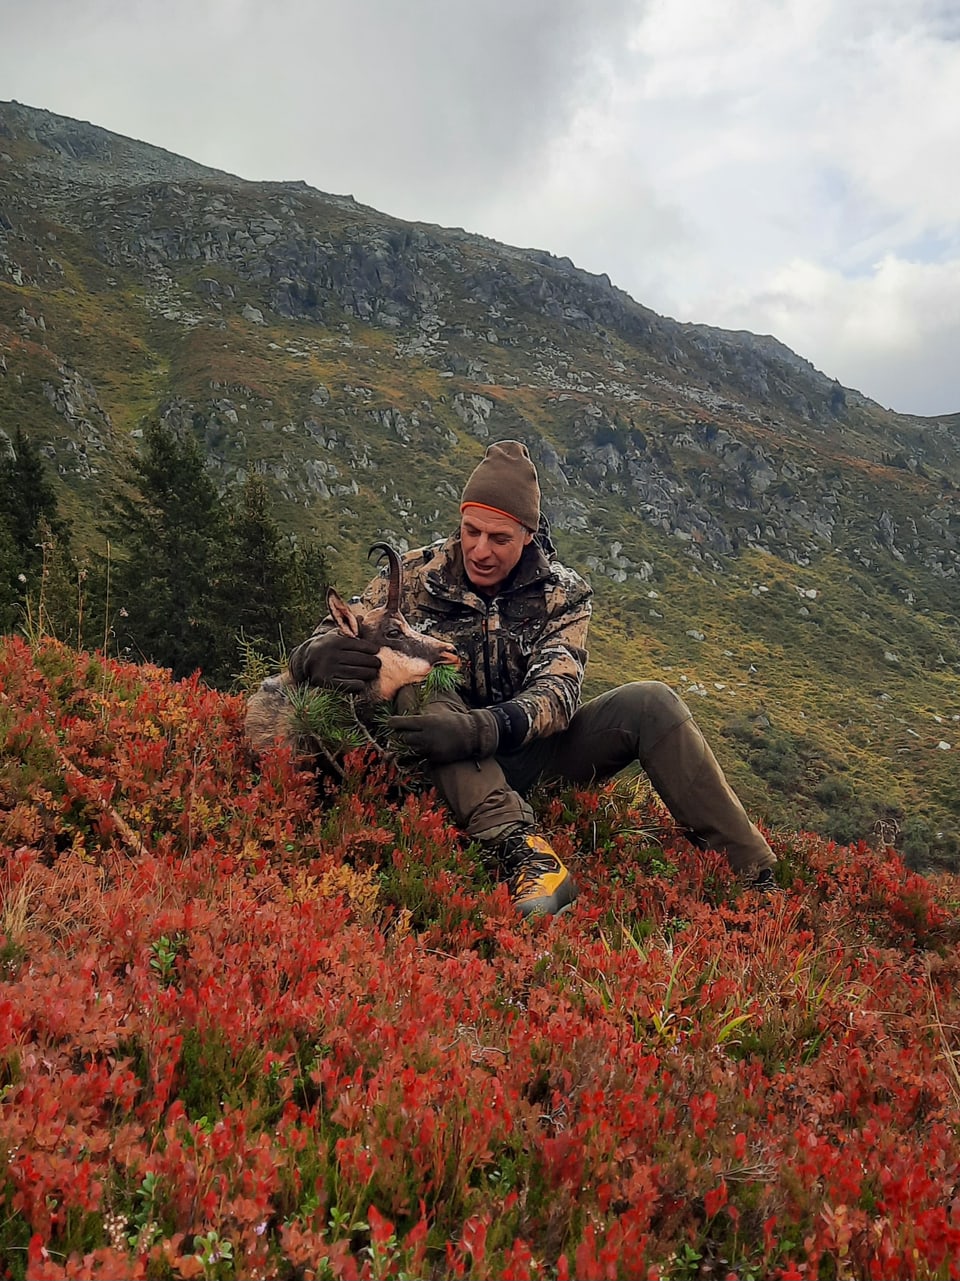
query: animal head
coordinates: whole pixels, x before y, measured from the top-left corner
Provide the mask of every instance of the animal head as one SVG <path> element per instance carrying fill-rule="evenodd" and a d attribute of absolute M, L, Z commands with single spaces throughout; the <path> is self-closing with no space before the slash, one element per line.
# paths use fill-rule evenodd
<path fill-rule="evenodd" d="M 327 590 L 327 604 L 332 618 L 343 633 L 378 643 L 378 654 L 381 664 L 379 675 L 370 685 L 369 696 L 374 701 L 391 700 L 400 688 L 422 681 L 434 667 L 445 665 L 459 666 L 459 655 L 449 642 L 431 637 L 412 629 L 400 611 L 402 565 L 398 553 L 385 543 L 374 543 L 369 552 L 379 551 L 389 564 L 388 594 L 385 605 L 361 615 L 352 609 L 332 587 Z"/>

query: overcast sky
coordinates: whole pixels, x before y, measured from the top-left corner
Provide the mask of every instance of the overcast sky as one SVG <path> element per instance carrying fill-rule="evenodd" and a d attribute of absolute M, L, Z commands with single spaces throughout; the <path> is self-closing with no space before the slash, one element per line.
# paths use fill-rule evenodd
<path fill-rule="evenodd" d="M 960 410 L 960 0 L 0 0 L 0 96 L 89 121 L 253 180 L 303 180 L 323 191 L 345 193 L 394 216 L 465 228 L 507 243 L 546 249 L 610 279 L 646 306 L 679 319 L 775 335 L 830 376 L 899 411 L 933 414 Z"/>

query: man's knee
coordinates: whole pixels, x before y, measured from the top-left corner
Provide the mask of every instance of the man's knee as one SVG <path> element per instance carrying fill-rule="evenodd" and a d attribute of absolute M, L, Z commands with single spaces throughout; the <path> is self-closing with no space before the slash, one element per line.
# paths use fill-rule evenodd
<path fill-rule="evenodd" d="M 629 720 L 638 738 L 639 755 L 641 759 L 655 748 L 660 741 L 676 727 L 692 719 L 692 714 L 687 706 L 672 688 L 663 682 L 653 680 L 632 682 L 620 687 L 616 692 L 622 712 Z"/>

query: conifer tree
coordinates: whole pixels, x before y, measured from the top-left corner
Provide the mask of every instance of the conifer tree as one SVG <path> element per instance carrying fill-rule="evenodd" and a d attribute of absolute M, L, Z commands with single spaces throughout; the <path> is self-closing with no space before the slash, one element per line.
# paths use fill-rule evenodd
<path fill-rule="evenodd" d="M 40 521 L 45 518 L 53 533 L 60 537 L 66 530 L 65 522 L 59 517 L 56 491 L 49 477 L 40 450 L 19 426 L 15 432 L 11 450 L 0 462 L 0 515 L 20 553 L 26 558 L 24 570 L 35 566 L 42 559 L 37 537 Z"/>
<path fill-rule="evenodd" d="M 291 591 L 286 629 L 286 635 L 291 639 L 291 647 L 310 635 L 327 612 L 326 599 L 326 588 L 332 581 L 329 564 L 323 551 L 318 544 L 312 541 L 304 541 L 297 546 L 294 556 Z"/>
<path fill-rule="evenodd" d="M 132 657 L 148 659 L 169 667 L 178 678 L 199 668 L 212 683 L 226 676 L 226 623 L 222 615 L 219 588 L 225 522 L 221 501 L 205 468 L 201 449 L 193 437 L 179 436 L 166 426 L 154 423 L 145 429 L 142 454 L 133 463 L 128 492 L 117 496 L 108 506 L 108 519 L 101 530 L 119 546 L 123 558 L 114 565 L 111 593 L 117 612 L 116 635 L 121 648 L 129 647 Z"/>
<path fill-rule="evenodd" d="M 57 495 L 38 447 L 22 429 L 17 427 L 9 452 L 0 461 L 0 625 L 4 631 L 13 628 L 21 616 L 27 595 L 37 591 L 45 556 L 52 543 L 56 543 L 62 557 L 70 558 L 70 529 L 59 513 Z"/>
<path fill-rule="evenodd" d="M 249 477 L 231 506 L 224 554 L 221 599 L 234 634 L 268 655 L 277 655 L 308 635 L 324 612 L 325 589 L 330 579 L 325 556 L 314 543 L 299 543 L 284 535 L 271 511 L 265 485 L 260 477 Z"/>
<path fill-rule="evenodd" d="M 234 631 L 260 646 L 277 646 L 282 640 L 287 602 L 291 591 L 292 568 L 290 554 L 279 527 L 270 514 L 265 486 L 259 477 L 252 476 L 247 479 L 229 511 L 221 598 Z"/>
<path fill-rule="evenodd" d="M 6 633 L 12 631 L 16 625 L 22 604 L 26 575 L 21 568 L 22 560 L 6 521 L 0 518 L 0 632 Z"/>

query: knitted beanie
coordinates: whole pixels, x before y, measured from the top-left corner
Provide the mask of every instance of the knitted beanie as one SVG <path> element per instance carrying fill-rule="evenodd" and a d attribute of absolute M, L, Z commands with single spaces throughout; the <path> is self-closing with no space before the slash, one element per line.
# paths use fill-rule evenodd
<path fill-rule="evenodd" d="M 540 513 L 540 491 L 537 472 L 526 447 L 518 441 L 506 440 L 489 446 L 482 460 L 470 475 L 461 495 L 461 513 L 468 504 L 484 507 L 515 520 L 532 532 L 538 530 Z"/>

